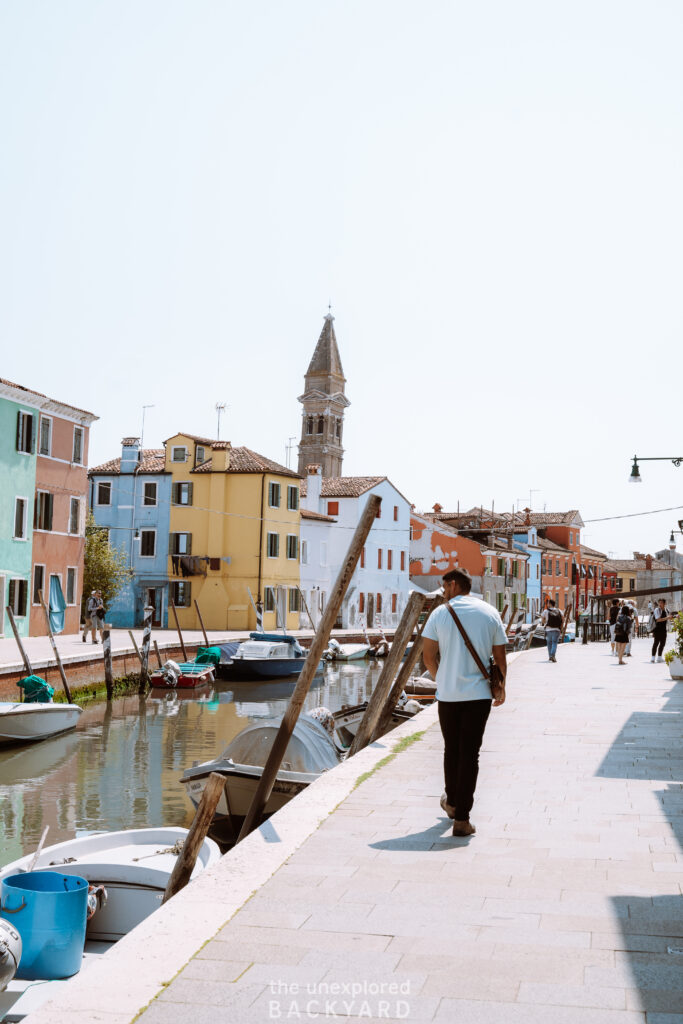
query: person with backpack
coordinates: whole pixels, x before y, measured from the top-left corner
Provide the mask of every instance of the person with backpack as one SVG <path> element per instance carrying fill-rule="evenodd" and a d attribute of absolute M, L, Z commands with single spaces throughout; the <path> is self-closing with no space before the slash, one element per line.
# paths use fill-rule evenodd
<path fill-rule="evenodd" d="M 612 601 L 609 611 L 609 625 L 611 649 L 612 654 L 616 654 L 616 644 L 615 637 L 616 623 L 619 612 L 619 600 L 615 597 Z"/>
<path fill-rule="evenodd" d="M 674 618 L 674 616 L 669 614 L 665 599 L 659 599 L 657 605 L 653 610 L 649 624 L 653 636 L 653 640 L 651 662 L 664 662 L 663 651 L 666 642 L 667 624 L 669 618 Z"/>
<path fill-rule="evenodd" d="M 563 620 L 561 612 L 556 608 L 554 600 L 549 600 L 548 604 L 541 617 L 542 624 L 545 626 L 545 636 L 550 662 L 556 662 L 556 652 Z"/>
<path fill-rule="evenodd" d="M 631 609 L 628 605 L 624 604 L 621 608 L 615 624 L 615 630 L 616 652 L 619 658 L 618 665 L 627 665 L 623 659 L 625 650 L 628 643 L 632 627 Z"/>

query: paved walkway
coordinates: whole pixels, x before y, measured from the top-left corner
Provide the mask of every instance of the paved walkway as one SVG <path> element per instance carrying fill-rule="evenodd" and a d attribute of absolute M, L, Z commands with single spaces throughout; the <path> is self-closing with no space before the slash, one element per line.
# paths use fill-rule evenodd
<path fill-rule="evenodd" d="M 432 723 L 425 735 L 362 783 L 195 957 L 138 1018 L 141 1024 L 214 1024 L 277 1020 L 365 1020 L 454 1021 L 471 1024 L 683 1024 L 683 896 L 683 768 L 681 715 L 683 686 L 671 683 L 665 664 L 650 665 L 646 641 L 640 641 L 626 668 L 617 667 L 603 645 L 562 647 L 556 666 L 545 661 L 543 651 L 528 651 L 511 669 L 509 704 L 493 713 L 485 741 L 474 820 L 479 832 L 473 839 L 453 839 L 439 807 L 442 745 L 434 710 L 423 713 Z"/>

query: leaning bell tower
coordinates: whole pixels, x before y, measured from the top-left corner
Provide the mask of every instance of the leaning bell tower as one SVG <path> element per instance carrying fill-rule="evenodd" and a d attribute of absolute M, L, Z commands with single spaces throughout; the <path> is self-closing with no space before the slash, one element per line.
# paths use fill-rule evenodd
<path fill-rule="evenodd" d="M 344 411 L 350 404 L 344 393 L 345 380 L 333 325 L 334 319 L 330 312 L 325 316 L 322 330 L 305 376 L 305 391 L 298 399 L 303 405 L 301 439 L 299 445 L 298 473 L 305 476 L 308 465 L 315 464 L 322 466 L 322 477 L 340 477 L 342 473 L 343 449 L 342 444 Z"/>

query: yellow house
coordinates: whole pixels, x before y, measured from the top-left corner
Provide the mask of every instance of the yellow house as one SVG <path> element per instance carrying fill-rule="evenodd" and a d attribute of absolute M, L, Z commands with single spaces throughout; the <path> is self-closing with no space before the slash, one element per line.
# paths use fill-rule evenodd
<path fill-rule="evenodd" d="M 289 630 L 299 628 L 299 541 L 300 523 L 298 474 L 244 447 L 180 433 L 165 441 L 165 468 L 172 477 L 169 549 L 169 578 L 181 628 L 200 629 L 196 601 L 207 630 L 252 630 L 256 628 L 256 611 L 251 601 L 263 607 L 263 628 L 269 632 L 283 625 Z"/>

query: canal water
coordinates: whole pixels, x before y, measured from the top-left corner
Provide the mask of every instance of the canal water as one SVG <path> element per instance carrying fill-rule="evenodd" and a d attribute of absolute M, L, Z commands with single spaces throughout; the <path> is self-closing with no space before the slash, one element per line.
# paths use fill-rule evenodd
<path fill-rule="evenodd" d="M 133 695 L 92 705 L 82 712 L 77 730 L 33 745 L 0 749 L 0 867 L 35 849 L 45 826 L 50 825 L 46 845 L 98 831 L 151 826 L 189 826 L 194 813 L 179 780 L 186 767 L 215 757 L 247 725 L 283 714 L 297 679 L 265 683 L 216 682 L 201 696 L 152 690 L 146 698 Z M 321 704 L 333 711 L 368 699 L 381 670 L 381 662 L 365 661 L 354 663 L 327 663 L 312 685 L 304 706 L 307 711 Z"/>

